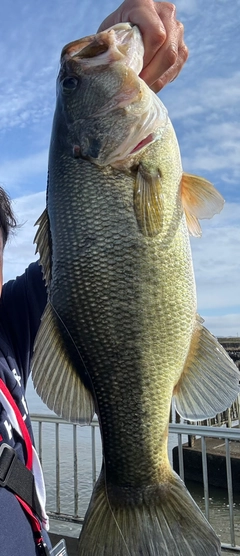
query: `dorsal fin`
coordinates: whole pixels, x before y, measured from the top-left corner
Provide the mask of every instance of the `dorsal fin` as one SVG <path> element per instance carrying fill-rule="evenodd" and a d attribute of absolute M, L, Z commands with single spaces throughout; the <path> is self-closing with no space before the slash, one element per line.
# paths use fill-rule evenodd
<path fill-rule="evenodd" d="M 214 214 L 219 213 L 222 209 L 224 204 L 224 200 L 222 196 L 209 181 L 201 177 L 185 173 L 183 173 L 181 184 L 181 189 L 182 203 L 186 217 L 189 233 L 194 236 L 201 236 L 201 228 L 198 219 L 210 219 Z"/>
<path fill-rule="evenodd" d="M 39 226 L 34 239 L 34 243 L 36 243 L 36 253 L 38 252 L 40 256 L 40 263 L 42 267 L 43 271 L 43 275 L 47 286 L 49 285 L 51 277 L 51 262 L 50 264 L 51 258 L 51 240 L 48 215 L 46 207 L 43 212 L 36 222 L 35 225 Z"/>

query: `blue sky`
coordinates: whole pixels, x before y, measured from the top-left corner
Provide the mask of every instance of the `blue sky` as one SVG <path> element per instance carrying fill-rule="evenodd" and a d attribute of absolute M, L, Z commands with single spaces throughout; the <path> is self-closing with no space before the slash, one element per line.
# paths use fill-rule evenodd
<path fill-rule="evenodd" d="M 179 77 L 160 93 L 160 97 L 167 107 L 178 137 L 185 171 L 202 175 L 214 183 L 226 200 L 223 212 L 212 220 L 203 222 L 203 236 L 192 240 L 193 257 L 197 286 L 199 312 L 205 319 L 207 327 L 216 335 L 240 335 L 240 161 L 240 68 L 239 59 L 240 43 L 239 22 L 240 0 L 233 2 L 226 0 L 176 0 L 178 18 L 185 24 L 185 38 L 190 50 L 190 57 Z M 1 0 L 0 47 L 1 70 L 0 75 L 0 182 L 14 200 L 14 208 L 21 226 L 5 251 L 4 277 L 6 281 L 22 272 L 34 256 L 33 238 L 34 234 L 33 224 L 44 207 L 48 151 L 52 119 L 55 103 L 55 83 L 61 49 L 67 42 L 95 32 L 102 20 L 119 5 L 115 0 L 101 2 L 95 0 Z"/>

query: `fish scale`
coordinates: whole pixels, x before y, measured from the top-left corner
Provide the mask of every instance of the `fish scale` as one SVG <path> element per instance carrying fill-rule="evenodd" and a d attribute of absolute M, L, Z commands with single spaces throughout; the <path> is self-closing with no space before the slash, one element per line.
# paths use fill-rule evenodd
<path fill-rule="evenodd" d="M 66 283 L 67 287 L 56 288 L 54 279 L 51 285 L 50 294 L 53 304 L 82 355 L 87 366 L 97 403 L 103 438 L 106 467 L 106 472 L 117 477 L 118 484 L 159 481 L 159 459 L 166 450 L 166 442 L 163 447 L 160 442 L 162 431 L 167 427 L 169 407 L 161 409 L 163 389 L 172 389 L 169 373 L 176 377 L 183 365 L 186 350 L 183 346 L 183 337 L 193 321 L 193 311 L 189 309 L 189 300 L 184 304 L 182 292 L 177 308 L 176 294 L 173 302 L 168 290 L 173 288 L 169 283 L 164 294 L 161 276 L 176 257 L 181 239 L 161 249 L 162 237 L 152 240 L 144 238 L 138 228 L 132 208 L 134 179 L 115 170 L 99 173 L 98 169 L 86 162 L 64 160 L 61 168 L 62 202 L 58 203 L 58 189 L 52 191 L 51 182 L 57 183 L 59 179 L 59 153 L 52 153 L 52 161 L 58 161 L 57 167 L 50 164 L 50 182 L 48 192 L 48 209 L 52 236 L 61 238 L 60 242 L 53 246 L 53 259 L 52 274 L 57 276 L 58 283 Z M 166 299 L 173 303 L 176 317 L 166 318 Z M 179 264 L 178 273 L 179 288 L 188 271 Z M 147 427 L 135 426 L 146 421 L 151 424 L 151 437 Z M 121 412 L 115 404 L 116 400 L 121 400 Z M 75 180 L 71 184 L 67 181 L 72 174 Z M 63 229 L 70 230 L 70 233 L 62 234 Z M 73 245 L 74 249 L 68 250 L 69 242 Z M 69 307 L 74 307 L 74 314 L 69 311 Z M 72 343 L 65 334 L 67 343 Z M 126 434 L 120 434 L 123 427 Z M 79 288 L 74 288 L 77 280 Z M 129 208 L 126 216 L 125 206 Z"/>

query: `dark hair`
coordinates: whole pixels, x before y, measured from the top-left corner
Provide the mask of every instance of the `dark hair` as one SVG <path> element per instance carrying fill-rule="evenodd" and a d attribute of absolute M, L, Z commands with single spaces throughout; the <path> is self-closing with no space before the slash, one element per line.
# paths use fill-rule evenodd
<path fill-rule="evenodd" d="M 0 185 L 0 228 L 2 232 L 3 238 L 3 245 L 5 246 L 6 243 L 9 237 L 10 232 L 17 226 L 17 222 L 14 215 L 11 205 L 11 201 L 9 196 L 8 195 Z"/>

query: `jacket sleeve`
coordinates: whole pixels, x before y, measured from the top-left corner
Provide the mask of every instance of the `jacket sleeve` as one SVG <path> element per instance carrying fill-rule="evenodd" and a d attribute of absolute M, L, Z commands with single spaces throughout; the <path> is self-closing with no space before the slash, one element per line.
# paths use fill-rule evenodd
<path fill-rule="evenodd" d="M 21 276 L 4 284 L 2 294 L 1 301 L 2 321 L 4 325 L 5 332 L 16 356 L 18 366 L 25 384 L 30 373 L 30 365 L 35 337 L 40 323 L 42 314 L 46 304 L 47 298 L 45 283 L 43 279 L 41 268 L 38 261 L 29 265 L 29 266 Z"/>

